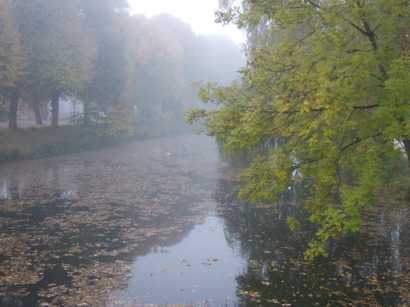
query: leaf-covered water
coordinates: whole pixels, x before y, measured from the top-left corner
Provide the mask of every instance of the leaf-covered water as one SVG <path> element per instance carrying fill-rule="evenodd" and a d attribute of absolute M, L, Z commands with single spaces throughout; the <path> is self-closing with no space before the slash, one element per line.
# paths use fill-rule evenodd
<path fill-rule="evenodd" d="M 210 138 L 195 136 L 184 136 L 136 142 L 106 150 L 56 158 L 7 164 L 0 167 L 0 306 L 139 306 L 143 304 L 182 304 L 198 306 L 339 306 L 355 305 L 382 306 L 405 305 L 409 300 L 409 267 L 410 245 L 407 208 L 398 206 L 369 213 L 369 222 L 361 234 L 332 245 L 330 258 L 315 265 L 304 262 L 303 255 L 309 232 L 289 233 L 286 224 L 287 207 L 276 211 L 264 205 L 256 207 L 239 203 L 236 199 L 237 188 L 236 171 L 219 159 L 216 146 Z"/>

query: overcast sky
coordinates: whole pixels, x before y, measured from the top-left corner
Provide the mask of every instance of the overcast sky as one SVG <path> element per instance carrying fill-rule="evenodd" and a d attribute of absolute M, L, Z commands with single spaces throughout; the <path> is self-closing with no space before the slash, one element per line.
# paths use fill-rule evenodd
<path fill-rule="evenodd" d="M 223 26 L 214 22 L 215 18 L 214 12 L 218 9 L 218 0 L 129 0 L 133 13 L 146 15 L 148 17 L 164 13 L 167 13 L 179 18 L 190 25 L 197 34 L 224 34 L 232 38 L 235 42 L 239 44 L 244 42 L 244 36 L 234 25 L 227 26 Z"/>

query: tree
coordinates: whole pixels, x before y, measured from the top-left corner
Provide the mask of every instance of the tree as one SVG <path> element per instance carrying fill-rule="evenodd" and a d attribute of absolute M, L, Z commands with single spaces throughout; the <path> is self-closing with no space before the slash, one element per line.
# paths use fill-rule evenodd
<path fill-rule="evenodd" d="M 87 83 L 80 96 L 84 103 L 84 124 L 90 124 L 92 115 L 97 110 L 105 112 L 109 112 L 112 106 L 119 103 L 120 98 L 125 80 L 124 70 L 125 62 L 125 51 L 127 39 L 126 33 L 129 33 L 126 26 L 129 16 L 125 11 L 127 7 L 127 2 L 122 0 L 87 0 L 80 3 L 85 16 L 86 25 L 91 31 L 96 42 L 97 50 L 95 70 L 93 77 Z"/>
<path fill-rule="evenodd" d="M 135 35 L 138 63 L 136 88 L 136 94 L 138 105 L 138 117 L 143 126 L 171 130 L 180 130 L 187 129 L 184 125 L 184 114 L 187 109 L 199 104 L 196 85 L 204 81 L 215 80 L 224 84 L 228 83 L 235 78 L 236 70 L 243 65 L 243 60 L 238 47 L 226 37 L 214 36 L 197 36 L 189 26 L 176 18 L 168 15 L 161 15 L 148 19 L 136 16 Z"/>
<path fill-rule="evenodd" d="M 310 213 L 310 220 L 318 226 L 316 237 L 306 254 L 308 258 L 326 254 L 326 244 L 329 240 L 360 229 L 363 213 L 371 204 L 376 204 L 387 187 L 404 192 L 408 190 L 391 180 L 402 174 L 408 179 L 408 170 L 400 172 L 404 147 L 410 162 L 410 115 L 409 111 L 410 89 L 410 55 L 409 51 L 410 2 L 401 0 L 309 1 L 292 0 L 288 1 L 265 0 L 261 1 L 240 1 L 240 6 L 230 3 L 218 16 L 226 22 L 235 22 L 249 32 L 248 66 L 243 72 L 243 82 L 226 88 L 210 87 L 201 90 L 204 101 L 217 101 L 221 106 L 219 110 L 210 112 L 195 110 L 190 114 L 190 120 L 205 118 L 209 132 L 217 137 L 228 151 L 255 149 L 268 139 L 280 139 L 284 144 L 273 150 L 261 152 L 244 175 L 244 186 L 241 193 L 243 198 L 253 201 L 274 201 L 301 179 L 309 193 L 302 206 Z"/>
<path fill-rule="evenodd" d="M 157 18 L 153 21 L 140 17 L 135 17 L 135 40 L 137 41 L 136 48 L 136 58 L 138 65 L 135 82 L 137 109 L 138 107 L 138 120 L 143 126 L 153 128 L 161 128 L 175 126 L 175 119 L 178 113 L 182 114 L 181 105 L 183 99 L 183 95 L 185 80 L 183 73 L 183 63 L 184 53 L 181 45 L 176 37 L 176 33 L 169 29 L 162 27 Z"/>
<path fill-rule="evenodd" d="M 161 16 L 150 19 L 130 15 L 127 10 L 127 0 L 75 0 L 71 1 L 55 0 L 3 0 L 1 14 L 5 16 L 1 21 L 8 25 L 1 29 L 3 48 L 0 52 L 8 52 L 4 59 L 0 60 L 8 65 L 4 72 L 10 80 L 14 78 L 12 91 L 8 91 L 10 103 L 11 125 L 16 126 L 16 114 L 19 100 L 31 104 L 37 125 L 42 125 L 41 110 L 50 103 L 52 110 L 52 126 L 57 127 L 59 123 L 59 101 L 62 96 L 79 99 L 84 105 L 84 124 L 96 123 L 111 126 L 116 122 L 121 129 L 128 125 L 135 125 L 136 118 L 149 122 L 151 127 L 171 125 L 179 130 L 183 124 L 184 108 L 195 103 L 193 81 L 210 78 L 214 78 L 224 82 L 232 75 L 224 72 L 231 69 L 239 53 L 237 47 L 231 42 L 225 39 L 200 37 L 194 34 L 190 27 L 177 19 L 169 16 Z M 12 76 L 24 62 L 24 74 Z M 223 55 L 219 56 L 211 49 L 227 49 Z M 218 61 L 222 57 L 231 59 Z"/>
<path fill-rule="evenodd" d="M 22 77 L 24 65 L 24 59 L 21 47 L 20 36 L 17 29 L 15 20 L 13 2 L 8 0 L 2 0 L 0 3 L 0 95 L 4 98 L 9 101 L 9 128 L 13 129 L 17 129 L 17 113 L 19 94 L 18 96 L 17 84 L 21 77 Z"/>
<path fill-rule="evenodd" d="M 52 111 L 52 126 L 58 127 L 59 100 L 62 95 L 73 95 L 81 90 L 84 85 L 91 77 L 93 73 L 95 53 L 95 44 L 93 39 L 84 23 L 84 19 L 77 1 L 56 1 L 44 0 L 24 1 L 17 1 L 19 28 L 22 35 L 23 46 L 27 57 L 27 72 L 24 84 L 24 89 L 29 96 L 36 97 L 38 92 L 45 93 L 51 101 Z"/>
<path fill-rule="evenodd" d="M 26 89 L 25 94 L 23 94 L 23 101 L 24 101 L 28 102 L 32 109 L 34 114 L 35 123 L 40 126 L 43 125 L 43 119 L 45 111 L 47 111 L 47 105 L 49 98 L 49 97 L 48 93 L 43 91 L 45 89 L 39 86 L 37 87 L 31 87 Z"/>

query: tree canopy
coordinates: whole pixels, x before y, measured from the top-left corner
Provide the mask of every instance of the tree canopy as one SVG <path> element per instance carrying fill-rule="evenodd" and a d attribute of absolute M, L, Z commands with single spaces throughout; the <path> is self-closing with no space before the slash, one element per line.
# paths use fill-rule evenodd
<path fill-rule="evenodd" d="M 225 38 L 217 40 L 213 38 L 197 36 L 188 25 L 173 17 L 164 15 L 151 18 L 130 14 L 126 0 L 75 0 L 71 1 L 55 0 L 0 0 L 0 96 L 9 106 L 8 116 L 11 128 L 17 129 L 17 114 L 22 104 L 30 106 L 33 110 L 37 125 L 43 124 L 42 112 L 51 107 L 52 126 L 59 125 L 59 99 L 80 101 L 85 112 L 75 121 L 90 125 L 97 123 L 107 127 L 108 133 L 134 133 L 136 126 L 146 126 L 150 129 L 171 127 L 182 128 L 185 109 L 197 103 L 193 82 L 211 78 L 230 80 L 234 78 L 235 71 L 242 63 L 242 57 L 238 47 Z M 219 56 L 208 57 L 214 47 L 207 42 L 212 41 L 230 57 L 231 63 L 225 65 Z"/>
<path fill-rule="evenodd" d="M 398 0 L 308 1 L 296 0 L 282 1 L 226 1 L 219 15 L 221 21 L 234 23 L 248 31 L 248 64 L 242 74 L 242 82 L 227 87 L 207 86 L 201 92 L 204 101 L 216 101 L 219 106 L 217 111 L 192 110 L 188 120 L 205 119 L 209 133 L 216 136 L 227 152 L 235 152 L 256 149 L 258 153 L 243 177 L 242 197 L 253 202 L 277 202 L 279 196 L 302 183 L 307 195 L 300 201 L 310 217 L 310 221 L 318 226 L 317 234 L 306 254 L 308 258 L 326 254 L 326 243 L 347 233 L 356 232 L 360 229 L 366 209 L 382 201 L 381 196 L 388 188 L 391 199 L 403 198 L 408 190 L 408 169 L 403 166 L 406 150 L 410 161 L 410 55 L 409 50 L 410 2 Z M 280 145 L 270 150 L 260 150 L 266 142 L 280 139 Z"/>
<path fill-rule="evenodd" d="M 24 62 L 19 34 L 13 15 L 14 7 L 12 1 L 0 1 L 0 41 L 2 42 L 0 45 L 0 89 L 3 90 L 8 89 L 14 86 L 21 76 Z"/>

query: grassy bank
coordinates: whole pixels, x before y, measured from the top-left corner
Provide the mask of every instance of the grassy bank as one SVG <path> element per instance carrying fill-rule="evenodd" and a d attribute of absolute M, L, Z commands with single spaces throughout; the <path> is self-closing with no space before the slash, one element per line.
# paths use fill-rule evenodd
<path fill-rule="evenodd" d="M 136 137 L 115 137 L 103 134 L 104 129 L 97 126 L 88 127 L 80 126 L 64 126 L 57 128 L 46 127 L 22 129 L 14 131 L 0 128 L 0 163 L 10 161 L 29 159 L 36 159 L 102 148 L 112 146 L 116 144 L 134 139 L 149 139 L 153 138 L 191 133 L 189 130 L 181 128 L 169 128 L 165 129 L 155 126 L 145 127 L 138 127 Z"/>
<path fill-rule="evenodd" d="M 83 151 L 101 148 L 115 144 L 124 140 L 124 139 L 105 136 L 98 132 L 98 129 L 94 127 L 72 126 L 66 126 L 55 129 L 48 127 L 25 129 L 15 131 L 11 131 L 6 129 L 0 129 L 0 162 L 28 159 L 33 159 Z"/>

